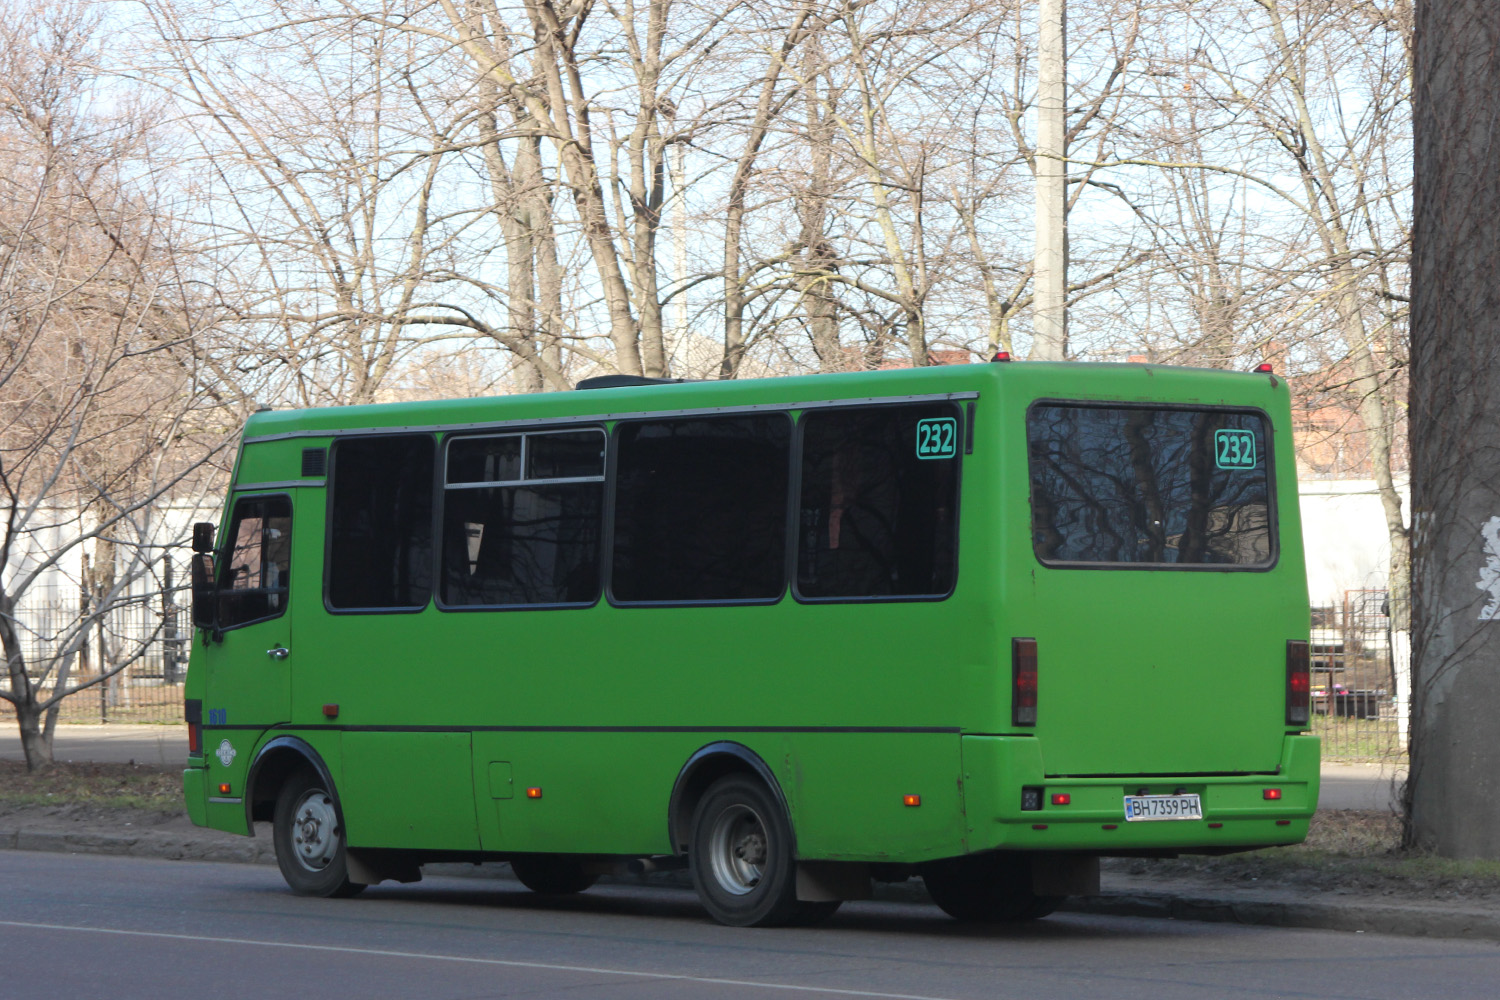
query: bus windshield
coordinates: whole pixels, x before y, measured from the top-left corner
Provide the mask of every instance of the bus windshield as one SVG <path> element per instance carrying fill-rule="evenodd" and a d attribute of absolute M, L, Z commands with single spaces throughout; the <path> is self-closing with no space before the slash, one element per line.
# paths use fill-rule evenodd
<path fill-rule="evenodd" d="M 1266 569 L 1275 562 L 1266 420 L 1262 414 L 1240 410 L 1039 402 L 1027 416 L 1033 543 L 1037 558 L 1047 564 L 1248 568 Z"/>

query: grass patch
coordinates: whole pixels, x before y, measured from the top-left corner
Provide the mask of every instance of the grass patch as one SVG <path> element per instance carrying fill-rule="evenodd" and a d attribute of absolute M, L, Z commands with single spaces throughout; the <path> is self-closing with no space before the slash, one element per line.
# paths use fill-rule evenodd
<path fill-rule="evenodd" d="M 143 765 L 100 763 L 58 763 L 44 771 L 29 773 L 21 761 L 0 761 L 0 807 L 51 806 L 86 806 L 99 808 L 136 809 L 176 813 L 182 810 L 181 771 L 168 771 Z"/>
<path fill-rule="evenodd" d="M 1170 877 L 1177 876 L 1257 888 L 1287 888 L 1311 891 L 1389 896 L 1394 899 L 1417 902 L 1500 898 L 1500 861 L 1456 860 L 1402 850 L 1400 818 L 1387 812 L 1329 810 L 1317 812 L 1311 823 L 1308 838 L 1303 844 L 1218 857 L 1187 856 L 1168 860 L 1124 860 L 1110 863 L 1115 869 L 1132 874 Z"/>
<path fill-rule="evenodd" d="M 1322 739 L 1322 755 L 1325 759 L 1343 762 L 1406 763 L 1406 754 L 1401 744 L 1397 719 L 1360 719 L 1314 714 L 1310 731 Z"/>

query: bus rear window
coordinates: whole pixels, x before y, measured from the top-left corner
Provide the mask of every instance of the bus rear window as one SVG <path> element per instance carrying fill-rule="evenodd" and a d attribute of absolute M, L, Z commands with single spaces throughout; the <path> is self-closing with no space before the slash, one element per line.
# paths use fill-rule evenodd
<path fill-rule="evenodd" d="M 1046 564 L 1266 568 L 1275 562 L 1267 426 L 1262 414 L 1235 410 L 1049 403 L 1033 405 L 1027 418 L 1033 545 L 1038 559 Z"/>

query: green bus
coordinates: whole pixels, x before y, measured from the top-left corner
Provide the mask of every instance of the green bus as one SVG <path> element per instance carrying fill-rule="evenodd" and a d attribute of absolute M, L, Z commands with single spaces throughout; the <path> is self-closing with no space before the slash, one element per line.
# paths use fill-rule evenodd
<path fill-rule="evenodd" d="M 576 893 L 610 872 L 686 868 L 709 915 L 732 926 L 807 923 L 871 892 L 873 882 L 921 877 L 936 903 L 959 920 L 1018 920 L 1046 915 L 1067 895 L 1097 892 L 1099 857 L 1230 852 L 1302 841 L 1319 792 L 1319 740 L 1309 734 L 1308 610 L 1286 382 L 1274 375 L 1126 364 L 993 363 L 759 380 L 680 382 L 606 376 L 574 392 L 257 413 L 247 423 L 221 525 L 194 527 L 194 642 L 185 693 L 191 750 L 183 790 L 194 823 L 241 834 L 269 821 L 281 872 L 296 893 L 344 897 L 382 880 L 415 881 L 426 862 L 506 860 L 531 890 Z"/>

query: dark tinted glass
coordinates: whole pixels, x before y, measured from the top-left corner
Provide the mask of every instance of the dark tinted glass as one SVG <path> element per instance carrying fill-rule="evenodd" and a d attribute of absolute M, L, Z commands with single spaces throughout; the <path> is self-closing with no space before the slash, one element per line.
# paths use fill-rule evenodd
<path fill-rule="evenodd" d="M 603 476 L 605 437 L 600 430 L 527 435 L 526 445 L 527 479 L 549 479 Z"/>
<path fill-rule="evenodd" d="M 217 586 L 217 622 L 220 628 L 229 628 L 278 616 L 286 610 L 288 596 L 292 509 L 290 499 L 284 496 L 259 496 L 237 500 L 227 539 L 227 550 L 221 553 Z"/>
<path fill-rule="evenodd" d="M 1266 425 L 1260 415 L 1233 411 L 1056 405 L 1033 406 L 1028 422 L 1033 539 L 1036 556 L 1048 562 L 1265 566 L 1273 561 Z"/>
<path fill-rule="evenodd" d="M 784 589 L 790 420 L 781 414 L 624 423 L 619 427 L 611 594 L 619 601 L 704 601 L 778 599 Z"/>
<path fill-rule="evenodd" d="M 952 589 L 956 573 L 959 430 L 958 408 L 946 403 L 808 412 L 802 418 L 802 462 L 797 575 L 798 596 L 809 598 L 883 598 L 947 594 Z"/>
<path fill-rule="evenodd" d="M 341 439 L 334 447 L 329 523 L 330 544 L 327 581 L 328 606 L 341 609 L 407 608 L 425 606 L 430 596 L 433 555 L 432 522 L 434 443 L 429 435 Z"/>
<path fill-rule="evenodd" d="M 521 479 L 522 435 L 460 439 L 449 442 L 447 450 L 446 484 L 517 481 Z"/>
<path fill-rule="evenodd" d="M 443 602 L 448 605 L 508 605 L 593 603 L 599 594 L 603 493 L 603 481 L 581 483 L 458 489 L 445 492 Z"/>

